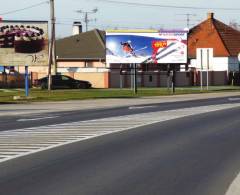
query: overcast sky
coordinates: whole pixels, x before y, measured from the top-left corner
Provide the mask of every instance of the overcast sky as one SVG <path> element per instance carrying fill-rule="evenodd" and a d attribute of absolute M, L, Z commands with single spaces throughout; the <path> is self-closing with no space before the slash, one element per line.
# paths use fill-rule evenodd
<path fill-rule="evenodd" d="M 72 25 L 73 21 L 83 21 L 83 14 L 76 13 L 76 10 L 90 11 L 97 7 L 99 11 L 95 14 L 90 15 L 90 18 L 98 20 L 89 23 L 89 29 L 97 28 L 100 29 L 112 29 L 116 28 L 121 29 L 146 29 L 153 28 L 157 29 L 164 28 L 169 29 L 176 28 L 178 29 L 187 27 L 186 16 L 185 14 L 190 14 L 190 25 L 191 27 L 206 19 L 207 12 L 211 11 L 215 13 L 215 17 L 228 25 L 230 21 L 234 21 L 240 23 L 240 0 L 177 0 L 179 1 L 171 0 L 162 1 L 158 0 L 119 0 L 117 1 L 153 4 L 176 6 L 198 7 L 205 8 L 205 7 L 212 8 L 239 8 L 239 10 L 235 10 L 205 9 L 179 9 L 143 6 L 116 4 L 107 2 L 103 0 L 55 0 L 56 15 L 57 23 L 57 38 L 70 36 L 72 32 Z M 49 4 L 45 3 L 33 8 L 9 14 L 4 14 L 4 13 L 27 7 L 33 5 L 47 1 L 45 0 L 0 0 L 1 5 L 0 12 L 3 19 L 24 20 L 49 20 Z"/>

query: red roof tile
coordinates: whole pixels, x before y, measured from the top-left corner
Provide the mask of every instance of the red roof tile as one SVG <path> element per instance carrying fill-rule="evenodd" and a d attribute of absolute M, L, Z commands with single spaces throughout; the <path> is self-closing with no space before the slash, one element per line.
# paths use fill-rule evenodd
<path fill-rule="evenodd" d="M 214 24 L 222 40 L 226 47 L 226 48 L 229 52 L 230 56 L 237 56 L 240 51 L 240 31 L 236 30 L 229 26 L 213 18 Z"/>
<path fill-rule="evenodd" d="M 213 48 L 214 50 L 214 56 L 216 57 L 220 57 L 237 56 L 240 51 L 240 32 L 221 22 L 213 18 L 213 14 L 208 17 L 208 19 L 204 21 L 190 30 L 188 42 L 189 57 L 191 58 L 195 58 L 196 56 L 196 48 Z"/>

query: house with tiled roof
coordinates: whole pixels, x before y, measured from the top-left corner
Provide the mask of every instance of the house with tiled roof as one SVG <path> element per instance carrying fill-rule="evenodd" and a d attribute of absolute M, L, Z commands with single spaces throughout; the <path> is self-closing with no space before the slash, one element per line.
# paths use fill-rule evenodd
<path fill-rule="evenodd" d="M 57 55 L 57 57 L 58 61 L 65 60 L 74 60 L 72 61 L 81 60 L 96 60 L 105 61 L 105 32 L 97 29 L 95 29 L 90 31 L 63 38 L 56 41 Z"/>
<path fill-rule="evenodd" d="M 229 72 L 234 71 L 239 71 L 238 55 L 240 52 L 240 32 L 233 28 L 214 18 L 214 13 L 208 13 L 208 16 L 206 20 L 189 30 L 188 45 L 188 57 L 190 61 L 190 67 L 196 68 L 198 71 L 201 67 L 197 60 L 197 48 L 213 48 L 213 54 L 210 66 L 209 64 L 210 71 L 225 71 Z"/>
<path fill-rule="evenodd" d="M 56 41 L 57 65 L 57 72 L 66 75 L 68 75 L 76 79 L 87 80 L 92 83 L 93 87 L 100 88 L 109 88 L 109 70 L 106 66 L 105 59 L 105 32 L 95 29 L 90 31 L 74 35 L 60 39 Z"/>

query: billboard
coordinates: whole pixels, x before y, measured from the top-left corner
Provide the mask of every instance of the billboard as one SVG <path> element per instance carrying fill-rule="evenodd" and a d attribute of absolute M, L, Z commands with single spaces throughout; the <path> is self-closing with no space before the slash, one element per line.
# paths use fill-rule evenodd
<path fill-rule="evenodd" d="M 212 70 L 213 68 L 213 63 L 214 59 L 213 54 L 213 48 L 197 48 L 196 51 L 197 54 L 196 59 L 196 67 L 201 70 L 210 70 L 208 69 Z"/>
<path fill-rule="evenodd" d="M 0 24 L 0 65 L 5 66 L 24 66 L 28 65 L 29 66 L 40 65 L 40 66 L 48 64 L 48 21 L 17 21 L 3 20 Z"/>
<path fill-rule="evenodd" d="M 182 64 L 187 63 L 187 31 L 174 31 L 136 32 L 131 32 L 108 31 L 106 34 L 106 62 L 109 63 L 155 63 Z"/>

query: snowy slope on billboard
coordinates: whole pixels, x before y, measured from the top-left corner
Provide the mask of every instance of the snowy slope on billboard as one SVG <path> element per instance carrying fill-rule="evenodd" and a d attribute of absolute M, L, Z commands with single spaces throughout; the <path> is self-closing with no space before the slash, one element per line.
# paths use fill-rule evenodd
<path fill-rule="evenodd" d="M 130 33 L 108 32 L 106 34 L 106 59 L 107 63 L 187 63 L 187 32 L 183 31 L 179 32 L 175 31 L 165 32 L 137 33 Z"/>

